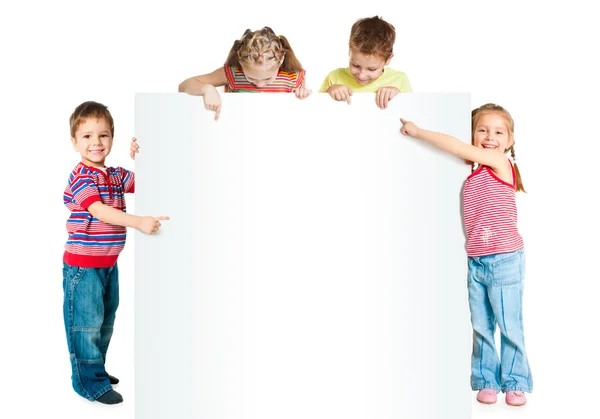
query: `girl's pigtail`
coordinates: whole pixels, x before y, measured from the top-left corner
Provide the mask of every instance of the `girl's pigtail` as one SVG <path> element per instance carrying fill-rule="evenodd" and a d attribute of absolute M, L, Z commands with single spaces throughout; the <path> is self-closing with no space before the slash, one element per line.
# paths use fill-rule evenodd
<path fill-rule="evenodd" d="M 526 192 L 521 177 L 516 161 L 514 146 L 510 147 L 511 156 L 513 163 L 513 164 L 515 171 L 516 184 L 515 189 L 516 192 L 523 191 L 521 192 Z"/>
<path fill-rule="evenodd" d="M 281 35 L 278 37 L 281 43 L 282 49 L 285 53 L 284 60 L 281 66 L 281 70 L 289 72 L 298 72 L 303 71 L 303 67 L 297 58 L 286 37 Z"/>

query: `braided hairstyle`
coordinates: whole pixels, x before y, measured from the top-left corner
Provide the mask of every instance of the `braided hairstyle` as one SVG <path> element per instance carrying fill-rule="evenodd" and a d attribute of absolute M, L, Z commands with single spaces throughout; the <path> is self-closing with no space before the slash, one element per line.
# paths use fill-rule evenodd
<path fill-rule="evenodd" d="M 477 108 L 472 111 L 472 132 L 474 136 L 476 125 L 482 115 L 490 113 L 498 113 L 506 120 L 510 138 L 513 138 L 513 143 L 510 148 L 503 151 L 505 152 L 510 151 L 515 171 L 516 183 L 516 192 L 522 191 L 526 192 L 524 188 L 519 170 L 516 163 L 516 159 L 514 147 L 514 122 L 509 112 L 501 106 L 496 104 L 488 103 Z"/>
<path fill-rule="evenodd" d="M 272 60 L 273 64 L 281 62 L 280 69 L 287 72 L 298 72 L 303 70 L 302 65 L 296 57 L 287 39 L 282 35 L 277 36 L 270 27 L 264 27 L 260 30 L 252 31 L 248 28 L 239 40 L 234 41 L 224 65 L 228 66 L 243 67 L 244 64 L 249 63 L 261 65 Z"/>

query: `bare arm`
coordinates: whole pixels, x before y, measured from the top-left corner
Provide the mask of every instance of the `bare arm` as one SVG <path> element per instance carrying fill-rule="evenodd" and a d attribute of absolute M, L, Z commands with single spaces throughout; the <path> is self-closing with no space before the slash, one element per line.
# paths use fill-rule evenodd
<path fill-rule="evenodd" d="M 506 158 L 503 154 L 494 151 L 482 149 L 466 143 L 455 137 L 445 134 L 427 130 L 420 128 L 415 124 L 400 118 L 401 121 L 404 125 L 401 130 L 402 133 L 427 142 L 440 149 L 463 159 L 481 164 L 489 167 L 495 172 L 503 171 L 507 168 Z"/>
<path fill-rule="evenodd" d="M 138 216 L 126 213 L 106 205 L 99 201 L 97 201 L 88 206 L 88 210 L 94 217 L 105 223 L 127 227 L 135 228 L 147 234 L 152 234 L 157 232 L 160 225 L 160 220 L 168 220 L 170 217 L 160 216 L 156 217 L 146 216 Z"/>
<path fill-rule="evenodd" d="M 194 95 L 205 95 L 208 86 L 217 87 L 226 85 L 227 81 L 223 67 L 221 67 L 211 73 L 188 78 L 179 84 L 178 91 Z"/>

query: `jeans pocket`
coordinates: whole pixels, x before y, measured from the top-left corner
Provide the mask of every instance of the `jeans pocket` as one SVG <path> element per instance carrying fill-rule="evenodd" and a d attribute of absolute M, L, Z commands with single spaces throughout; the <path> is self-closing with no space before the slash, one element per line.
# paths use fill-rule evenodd
<path fill-rule="evenodd" d="M 502 258 L 493 263 L 493 287 L 501 287 L 513 285 L 521 283 L 523 279 L 522 258 L 522 251 L 518 251 L 502 255 L 498 255 Z"/>
<path fill-rule="evenodd" d="M 64 287 L 68 286 L 71 291 L 73 290 L 86 272 L 86 268 L 74 266 L 66 265 L 63 269 L 63 276 L 65 284 Z"/>

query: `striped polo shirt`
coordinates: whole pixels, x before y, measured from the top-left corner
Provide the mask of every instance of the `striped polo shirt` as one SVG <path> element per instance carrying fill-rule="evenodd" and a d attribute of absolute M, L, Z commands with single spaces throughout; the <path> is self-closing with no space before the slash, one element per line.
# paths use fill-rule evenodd
<path fill-rule="evenodd" d="M 121 211 L 126 212 L 125 193 L 134 193 L 135 181 L 134 173 L 120 167 L 105 167 L 106 173 L 101 169 L 79 163 L 69 176 L 68 183 L 64 193 L 64 203 L 71 213 L 66 223 L 68 238 L 65 247 L 63 261 L 71 266 L 94 268 L 106 268 L 111 267 L 116 263 L 118 256 L 124 247 L 126 239 L 126 227 L 107 224 L 92 216 L 87 209 L 92 203 L 99 201 L 106 205 Z"/>
<path fill-rule="evenodd" d="M 228 84 L 225 88 L 225 92 L 291 92 L 295 89 L 301 86 L 305 76 L 305 70 L 298 72 L 285 72 L 280 69 L 276 77 L 273 81 L 262 87 L 258 87 L 248 81 L 245 76 L 242 69 L 234 66 L 224 66 L 224 69 Z"/>
<path fill-rule="evenodd" d="M 464 219 L 467 238 L 466 250 L 469 257 L 512 252 L 523 248 L 523 241 L 517 229 L 517 213 L 515 193 L 515 172 L 511 162 L 507 159 L 512 171 L 512 184 L 505 182 L 497 177 L 489 167 L 481 166 L 467 178 L 463 192 L 464 204 Z"/>

